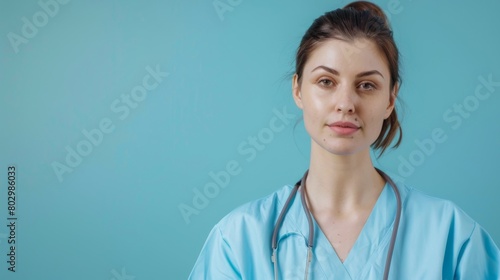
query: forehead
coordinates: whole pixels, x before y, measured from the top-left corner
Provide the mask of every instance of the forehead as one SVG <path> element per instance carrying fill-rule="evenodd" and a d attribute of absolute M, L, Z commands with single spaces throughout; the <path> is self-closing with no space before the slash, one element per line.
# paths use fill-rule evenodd
<path fill-rule="evenodd" d="M 384 54 L 380 50 L 378 46 L 372 41 L 368 39 L 361 38 L 352 40 L 330 39 L 319 44 L 310 54 L 304 68 L 304 74 L 308 73 L 318 66 L 323 65 L 335 69 L 342 74 L 349 74 L 351 73 L 356 74 L 364 71 L 377 70 L 387 77 L 389 72 L 388 64 Z"/>

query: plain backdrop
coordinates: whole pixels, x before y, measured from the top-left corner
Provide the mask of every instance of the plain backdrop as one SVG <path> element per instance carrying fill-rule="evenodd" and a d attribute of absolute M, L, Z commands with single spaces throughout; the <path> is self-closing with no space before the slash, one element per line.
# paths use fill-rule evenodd
<path fill-rule="evenodd" d="M 16 272 L 8 272 L 11 233 L 8 227 L 0 226 L 0 279 L 137 279 L 186 279 L 211 228 L 227 213 L 241 204 L 267 195 L 286 184 L 294 184 L 308 167 L 309 140 L 291 96 L 291 75 L 294 69 L 294 53 L 303 34 L 315 18 L 328 11 L 344 6 L 348 1 L 248 1 L 244 0 L 188 1 L 0 1 L 0 225 L 7 225 L 7 167 L 16 166 Z M 470 1 L 386 0 L 376 1 L 389 15 L 401 56 L 403 85 L 400 92 L 404 138 L 399 149 L 389 151 L 374 163 L 391 175 L 431 195 L 451 200 L 461 207 L 500 243 L 500 171 L 499 167 L 500 119 L 500 38 L 498 34 L 500 2 L 492 0 Z M 270 125 L 275 119 L 280 128 Z"/>

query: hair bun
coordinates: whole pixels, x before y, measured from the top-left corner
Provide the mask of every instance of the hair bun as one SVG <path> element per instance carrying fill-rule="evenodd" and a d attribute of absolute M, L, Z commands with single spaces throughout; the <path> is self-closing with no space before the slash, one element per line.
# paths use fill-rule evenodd
<path fill-rule="evenodd" d="M 379 18 L 383 21 L 385 26 L 389 29 L 391 29 L 390 24 L 385 14 L 381 8 L 377 5 L 373 3 L 366 1 L 357 1 L 350 3 L 343 8 L 344 9 L 353 9 L 359 11 L 367 11 L 371 13 L 373 15 Z"/>

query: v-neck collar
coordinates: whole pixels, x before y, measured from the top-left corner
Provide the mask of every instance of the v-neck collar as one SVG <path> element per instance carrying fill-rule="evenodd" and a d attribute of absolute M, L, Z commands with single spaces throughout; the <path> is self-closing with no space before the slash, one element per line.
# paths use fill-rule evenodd
<path fill-rule="evenodd" d="M 379 257 L 381 253 L 386 251 L 390 239 L 396 211 L 396 201 L 394 192 L 389 184 L 386 183 L 359 235 L 349 253 L 345 261 L 342 263 L 332 246 L 313 217 L 314 231 L 313 254 L 313 258 L 312 262 L 317 262 L 325 274 L 329 276 L 335 275 L 335 279 L 359 279 L 373 263 L 375 256 Z M 305 215 L 300 197 L 300 193 L 298 191 L 286 216 L 279 237 L 292 232 L 298 232 L 305 237 L 306 241 L 309 236 L 309 229 L 306 215 Z"/>

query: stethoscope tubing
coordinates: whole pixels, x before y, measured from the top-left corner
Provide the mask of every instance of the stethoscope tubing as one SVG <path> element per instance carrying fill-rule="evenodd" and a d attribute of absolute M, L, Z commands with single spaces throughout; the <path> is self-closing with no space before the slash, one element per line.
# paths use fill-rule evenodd
<path fill-rule="evenodd" d="M 397 203 L 397 208 L 396 213 L 391 240 L 387 256 L 383 279 L 386 280 L 388 279 L 390 268 L 392 262 L 392 258 L 398 231 L 401 216 L 402 208 L 401 197 L 398 189 L 396 185 L 392 179 L 386 174 L 380 170 L 376 168 L 376 169 L 384 178 L 389 184 L 393 189 L 396 197 Z"/>
<path fill-rule="evenodd" d="M 279 230 L 287 213 L 291 203 L 291 201 L 295 196 L 300 187 L 303 186 L 303 191 L 301 191 L 301 202 L 308 221 L 309 234 L 307 242 L 308 251 L 307 255 L 305 275 L 304 279 L 308 278 L 309 265 L 312 259 L 312 250 L 314 243 L 314 228 L 312 219 L 312 215 L 307 206 L 305 195 L 305 181 L 308 174 L 308 169 L 300 180 L 295 185 L 287 199 L 280 214 L 273 230 L 271 243 L 272 251 L 272 261 L 274 264 L 274 271 L 275 279 L 278 279 L 278 267 L 277 250 L 278 244 L 277 242 Z M 398 189 L 395 183 L 389 176 L 379 169 L 375 168 L 378 173 L 387 181 L 392 188 L 395 194 L 397 202 L 397 208 L 390 242 L 385 266 L 383 279 L 387 280 L 389 274 L 391 263 L 399 226 L 402 209 L 401 197 Z"/>

